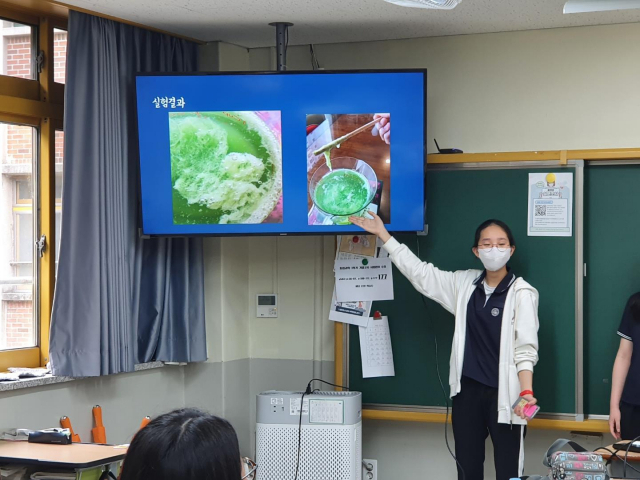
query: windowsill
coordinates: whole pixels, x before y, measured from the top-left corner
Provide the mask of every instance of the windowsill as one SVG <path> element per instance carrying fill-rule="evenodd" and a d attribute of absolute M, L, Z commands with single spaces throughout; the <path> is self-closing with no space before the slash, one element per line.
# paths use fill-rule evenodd
<path fill-rule="evenodd" d="M 94 378 L 103 378 L 101 377 L 88 377 L 78 378 L 62 377 L 50 375 L 47 375 L 43 377 L 21 379 L 16 381 L 4 382 L 0 382 L 0 393 L 28 388 L 44 386 Z M 135 366 L 135 372 L 155 369 L 164 367 L 164 362 L 148 362 L 150 363 L 139 364 Z"/>
<path fill-rule="evenodd" d="M 5 301 L 27 302 L 32 301 L 32 296 L 33 298 L 32 292 L 28 292 L 24 291 L 22 292 L 16 291 L 11 292 L 6 292 L 0 293 L 0 300 Z"/>

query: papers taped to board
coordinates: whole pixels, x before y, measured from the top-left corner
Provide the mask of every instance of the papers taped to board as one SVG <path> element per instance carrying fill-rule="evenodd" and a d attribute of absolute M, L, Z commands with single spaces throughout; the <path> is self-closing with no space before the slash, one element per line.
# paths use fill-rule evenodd
<path fill-rule="evenodd" d="M 394 299 L 392 265 L 390 258 L 373 258 L 358 260 L 339 260 L 335 262 L 336 296 L 338 302 L 345 302 L 357 300 L 364 301 L 381 301 Z"/>
<path fill-rule="evenodd" d="M 394 363 L 388 318 L 384 316 L 379 318 L 372 318 L 367 327 L 359 327 L 359 332 L 362 362 L 362 373 L 364 378 L 395 376 Z"/>
<path fill-rule="evenodd" d="M 372 302 L 368 301 L 361 301 L 339 302 L 337 300 L 335 288 L 334 289 L 332 299 L 331 308 L 329 314 L 329 320 L 360 326 L 364 326 L 368 325 Z"/>

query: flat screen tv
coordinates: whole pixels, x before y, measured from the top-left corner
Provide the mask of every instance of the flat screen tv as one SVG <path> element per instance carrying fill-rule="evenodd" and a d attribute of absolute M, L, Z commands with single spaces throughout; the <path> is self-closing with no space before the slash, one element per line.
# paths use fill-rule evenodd
<path fill-rule="evenodd" d="M 136 76 L 143 235 L 227 235 L 334 234 L 361 231 L 348 221 L 350 216 L 377 212 L 391 232 L 423 231 L 425 214 L 426 114 L 427 70 L 388 70 L 381 71 L 148 74 Z"/>

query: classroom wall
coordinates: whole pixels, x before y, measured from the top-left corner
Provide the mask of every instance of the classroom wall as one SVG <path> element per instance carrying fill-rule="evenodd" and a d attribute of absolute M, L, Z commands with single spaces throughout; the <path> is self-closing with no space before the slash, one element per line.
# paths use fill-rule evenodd
<path fill-rule="evenodd" d="M 640 113 L 640 90 L 636 87 L 640 72 L 640 23 L 632 24 L 427 38 L 391 41 L 320 45 L 314 46 L 320 65 L 326 69 L 428 68 L 428 151 L 435 152 L 434 136 L 443 147 L 456 147 L 468 152 L 481 152 L 638 147 L 639 142 L 637 127 Z M 287 63 L 290 70 L 311 68 L 309 46 L 289 47 Z M 252 70 L 275 69 L 272 48 L 250 50 L 250 66 Z M 380 85 L 380 95 L 384 95 L 384 85 Z"/>
<path fill-rule="evenodd" d="M 67 416 L 71 419 L 73 428 L 80 436 L 82 441 L 91 442 L 90 430 L 93 426 L 92 408 L 97 404 L 101 405 L 108 443 L 128 443 L 138 429 L 143 418 L 147 415 L 154 416 L 184 405 L 184 367 L 174 366 L 165 366 L 157 369 L 88 379 L 75 380 L 70 382 L 4 392 L 0 392 L 0 430 L 11 428 L 23 428 L 36 429 L 59 427 L 60 417 Z"/>
<path fill-rule="evenodd" d="M 379 479 L 400 478 L 425 478 L 443 480 L 452 480 L 456 478 L 456 465 L 446 449 L 443 425 L 380 421 L 365 421 L 363 425 L 363 458 L 378 459 Z M 525 473 L 529 475 L 535 474 L 544 475 L 548 473 L 542 463 L 543 455 L 554 441 L 559 438 L 572 439 L 588 449 L 595 449 L 603 444 L 602 437 L 571 436 L 569 432 L 529 430 L 525 442 Z M 485 462 L 485 480 L 495 480 L 495 471 L 493 465 L 494 452 L 490 440 L 486 443 Z M 454 448 L 451 430 L 449 428 L 449 444 Z"/>
<path fill-rule="evenodd" d="M 210 42 L 199 46 L 199 70 L 203 72 L 213 72 L 222 70 L 229 71 L 245 71 L 250 69 L 249 60 L 249 50 L 239 46 L 222 42 Z"/>
<path fill-rule="evenodd" d="M 207 330 L 209 361 L 204 364 L 188 366 L 185 372 L 185 405 L 204 408 L 229 420 L 237 431 L 243 454 L 252 455 L 254 450 L 255 415 L 255 395 L 266 390 L 304 390 L 308 381 L 315 377 L 333 381 L 333 324 L 326 321 L 332 291 L 334 246 L 334 237 L 299 237 L 281 238 L 271 237 L 237 238 L 205 239 L 205 279 Z M 256 297 L 257 293 L 277 293 L 279 316 L 275 319 L 256 319 Z"/>

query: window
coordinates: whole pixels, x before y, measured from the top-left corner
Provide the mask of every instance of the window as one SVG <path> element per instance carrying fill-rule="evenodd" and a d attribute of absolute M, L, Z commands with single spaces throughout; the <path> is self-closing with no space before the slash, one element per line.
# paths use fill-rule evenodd
<path fill-rule="evenodd" d="M 65 30 L 54 28 L 54 45 L 53 49 L 54 53 L 54 63 L 53 67 L 54 71 L 54 82 L 64 84 L 66 75 L 66 63 L 67 41 L 67 33 Z"/>
<path fill-rule="evenodd" d="M 16 196 L 15 203 L 20 204 L 32 204 L 32 185 L 31 178 L 26 179 L 22 178 L 15 181 L 16 185 Z"/>
<path fill-rule="evenodd" d="M 33 184 L 34 142 L 36 138 L 36 128 L 29 126 L 0 123 L 0 170 L 2 178 L 0 186 L 0 229 L 2 240 L 0 244 L 0 350 L 4 350 L 36 346 L 36 336 L 37 326 L 34 313 L 34 276 L 33 252 L 34 248 L 33 222 Z"/>
<path fill-rule="evenodd" d="M 61 130 L 56 130 L 55 133 L 55 237 L 57 240 L 55 244 L 56 250 L 55 263 L 56 261 L 56 273 L 59 258 L 60 248 L 61 219 L 62 205 L 63 177 L 62 179 L 63 167 L 64 132 Z"/>
<path fill-rule="evenodd" d="M 36 75 L 35 62 L 35 28 L 31 26 L 15 22 L 0 19 L 0 50 L 2 53 L 2 62 L 0 65 L 0 74 L 25 79 L 35 79 Z"/>
<path fill-rule="evenodd" d="M 62 189 L 63 142 L 62 122 L 66 68 L 66 19 L 54 17 L 39 12 L 29 15 L 0 5 L 0 90 L 7 101 L 0 102 L 0 372 L 11 366 L 22 367 L 34 367 L 46 364 L 48 360 L 48 335 L 59 246 Z M 42 235 L 46 239 L 44 251 L 40 252 L 35 243 Z M 45 60 L 37 63 L 37 57 Z"/>

